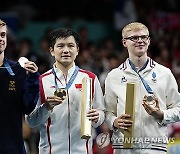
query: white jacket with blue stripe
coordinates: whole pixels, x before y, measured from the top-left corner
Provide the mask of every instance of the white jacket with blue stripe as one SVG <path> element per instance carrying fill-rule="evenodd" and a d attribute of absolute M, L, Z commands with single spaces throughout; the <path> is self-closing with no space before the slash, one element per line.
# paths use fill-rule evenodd
<path fill-rule="evenodd" d="M 136 82 L 136 101 L 135 112 L 134 135 L 134 143 L 133 148 L 137 148 L 141 149 L 146 148 L 159 150 L 166 151 L 167 139 L 168 135 L 167 126 L 165 126 L 169 123 L 175 122 L 180 120 L 180 95 L 178 91 L 178 87 L 173 75 L 169 69 L 155 62 L 150 58 L 148 58 L 148 62 L 146 67 L 141 71 L 139 73 L 146 81 L 149 85 L 158 99 L 160 108 L 164 114 L 164 118 L 161 124 L 157 119 L 147 113 L 142 105 L 142 101 L 144 96 L 148 94 L 140 78 L 131 67 L 128 59 L 122 64 L 117 68 L 112 70 L 108 75 L 105 82 L 105 97 L 106 117 L 105 121 L 110 129 L 114 131 L 112 136 L 113 148 L 117 149 L 122 148 L 123 142 L 123 133 L 119 130 L 115 130 L 114 129 L 113 124 L 114 120 L 122 114 L 125 113 L 126 85 L 129 82 Z"/>

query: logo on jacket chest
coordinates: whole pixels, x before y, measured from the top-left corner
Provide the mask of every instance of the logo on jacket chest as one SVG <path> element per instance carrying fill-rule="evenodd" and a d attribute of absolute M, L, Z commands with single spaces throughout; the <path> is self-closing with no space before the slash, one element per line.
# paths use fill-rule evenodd
<path fill-rule="evenodd" d="M 75 88 L 81 91 L 82 89 L 82 84 L 75 84 Z"/>
<path fill-rule="evenodd" d="M 156 73 L 154 71 L 152 74 L 152 80 L 155 84 L 157 82 L 156 75 Z"/>
<path fill-rule="evenodd" d="M 8 90 L 11 91 L 15 91 L 16 90 L 15 81 L 9 81 L 9 86 Z"/>
<path fill-rule="evenodd" d="M 127 82 L 127 78 L 126 80 L 125 76 L 122 76 L 121 81 L 121 83 Z"/>

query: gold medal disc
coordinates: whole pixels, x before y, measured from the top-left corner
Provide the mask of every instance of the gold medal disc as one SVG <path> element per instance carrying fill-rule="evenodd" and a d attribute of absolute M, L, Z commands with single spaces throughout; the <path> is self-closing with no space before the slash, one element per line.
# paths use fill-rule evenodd
<path fill-rule="evenodd" d="M 57 89 L 54 93 L 55 96 L 59 97 L 64 100 L 66 96 L 66 92 L 65 89 Z"/>

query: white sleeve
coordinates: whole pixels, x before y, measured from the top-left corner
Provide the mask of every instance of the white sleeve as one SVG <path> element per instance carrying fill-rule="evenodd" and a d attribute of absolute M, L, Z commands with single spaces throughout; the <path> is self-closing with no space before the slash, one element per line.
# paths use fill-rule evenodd
<path fill-rule="evenodd" d="M 108 75 L 105 81 L 105 106 L 106 110 L 105 115 L 106 119 L 105 117 L 105 123 L 108 125 L 109 129 L 114 130 L 113 124 L 115 119 L 117 118 L 117 97 L 113 92 L 112 88 L 111 87 L 111 83 L 109 75 Z"/>
<path fill-rule="evenodd" d="M 99 114 L 99 118 L 97 123 L 92 123 L 92 126 L 95 128 L 101 125 L 104 121 L 105 117 L 105 112 L 104 114 L 105 109 L 104 104 L 104 99 L 102 91 L 98 78 L 96 76 L 94 83 L 94 96 L 93 100 L 92 105 L 94 109 L 97 109 L 97 111 Z"/>
<path fill-rule="evenodd" d="M 167 106 L 167 110 L 162 110 L 164 114 L 164 118 L 162 122 L 160 123 L 163 124 L 167 124 L 175 122 L 180 121 L 180 93 L 178 92 L 178 88 L 177 83 L 172 73 L 170 72 L 167 80 L 168 86 L 166 88 L 166 96 Z"/>
<path fill-rule="evenodd" d="M 38 102 L 35 109 L 28 115 L 25 115 L 25 119 L 26 123 L 30 126 L 29 127 L 33 128 L 40 125 L 41 124 L 46 122 L 50 115 L 51 111 L 48 111 L 45 105 L 46 104 L 41 104 L 40 98 L 39 96 Z"/>

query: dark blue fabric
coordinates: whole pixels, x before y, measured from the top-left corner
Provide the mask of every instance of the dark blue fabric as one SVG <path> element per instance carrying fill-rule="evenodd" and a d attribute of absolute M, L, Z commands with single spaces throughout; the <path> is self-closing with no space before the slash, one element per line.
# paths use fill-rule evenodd
<path fill-rule="evenodd" d="M 15 75 L 13 76 L 8 73 L 7 69 L 6 69 L 2 67 L 0 69 L 0 111 L 1 109 L 0 116 L 0 120 L 1 124 L 0 129 L 0 154 L 25 154 L 23 139 L 22 134 L 22 118 L 23 114 L 27 114 L 31 112 L 35 107 L 37 100 L 39 96 L 39 73 L 31 74 L 31 73 L 27 75 L 26 70 L 19 65 L 19 63 L 16 63 L 9 60 L 7 60 L 13 71 Z"/>

